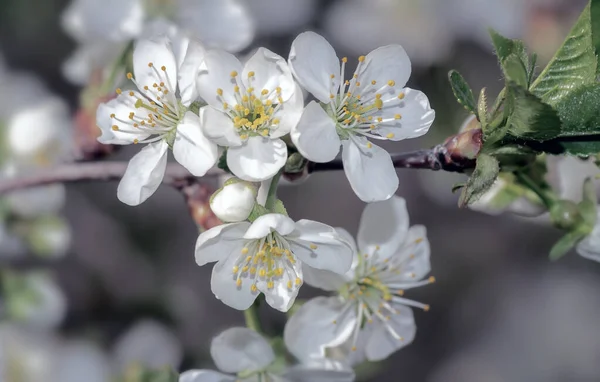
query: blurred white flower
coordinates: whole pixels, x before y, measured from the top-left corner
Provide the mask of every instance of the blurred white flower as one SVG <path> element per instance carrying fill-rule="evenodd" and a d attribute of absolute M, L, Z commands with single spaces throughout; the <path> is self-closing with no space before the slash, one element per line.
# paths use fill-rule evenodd
<path fill-rule="evenodd" d="M 217 262 L 212 271 L 211 288 L 216 297 L 228 305 L 239 310 L 244 310 L 250 307 L 260 292 L 264 293 L 268 304 L 278 310 L 286 312 L 291 307 L 303 282 L 302 266 L 330 271 L 341 275 L 351 267 L 352 251 L 350 245 L 340 237 L 332 227 L 311 220 L 302 220 L 295 222 L 285 215 L 272 213 L 261 216 L 252 223 L 243 222 L 221 225 L 204 232 L 199 236 L 196 246 L 196 263 L 201 266 L 211 262 Z"/>
<path fill-rule="evenodd" d="M 206 135 L 219 145 L 228 147 L 227 154 L 227 165 L 235 176 L 248 181 L 261 181 L 271 178 L 285 165 L 288 153 L 287 146 L 281 137 L 289 133 L 300 117 L 303 106 L 302 94 L 295 82 L 288 66 L 283 58 L 267 49 L 261 47 L 244 65 L 233 55 L 223 51 L 215 50 L 207 52 L 199 71 L 197 82 L 199 94 L 209 105 L 200 109 L 200 116 Z"/>
<path fill-rule="evenodd" d="M 113 355 L 117 373 L 122 373 L 132 364 L 137 364 L 150 369 L 157 369 L 169 366 L 177 370 L 183 358 L 183 348 L 176 335 L 167 327 L 157 322 L 150 320 L 144 320 L 137 323 L 118 339 L 113 348 Z"/>
<path fill-rule="evenodd" d="M 28 224 L 27 240 L 32 252 L 41 257 L 52 258 L 57 258 L 66 255 L 71 243 L 71 229 L 67 221 L 63 218 L 58 216 L 46 215 L 38 218 Z"/>
<path fill-rule="evenodd" d="M 345 51 L 357 55 L 363 54 L 385 44 L 401 44 L 417 66 L 427 66 L 443 60 L 451 51 L 453 39 L 451 27 L 447 20 L 447 15 L 439 11 L 440 7 L 439 0 L 341 0 L 336 2 L 330 7 L 325 16 L 325 32 L 335 44 Z"/>
<path fill-rule="evenodd" d="M 251 183 L 234 178 L 226 181 L 223 187 L 216 191 L 212 196 L 210 200 L 210 207 L 214 214 L 223 222 L 239 222 L 248 219 L 256 203 L 257 191 L 256 187 Z"/>
<path fill-rule="evenodd" d="M 337 292 L 333 297 L 317 297 L 307 302 L 289 319 L 284 332 L 284 340 L 290 352 L 300 359 L 324 357 L 328 348 L 341 346 L 350 352 L 346 353 L 346 361 L 354 365 L 364 360 L 375 361 L 383 360 L 396 351 L 412 342 L 417 331 L 410 305 L 427 310 L 428 306 L 402 297 L 404 290 L 429 284 L 435 280 L 431 277 L 423 280 L 430 270 L 430 250 L 424 226 L 409 226 L 409 219 L 404 199 L 394 197 L 386 201 L 367 205 L 361 219 L 358 235 L 358 251 L 354 241 L 347 232 L 343 231 L 347 241 L 352 240 L 355 250 L 355 259 L 352 268 L 344 277 L 321 271 L 304 269 L 305 279 L 308 284 L 328 291 Z"/>
<path fill-rule="evenodd" d="M 333 370 L 315 365 L 305 366 L 301 365 L 285 368 L 275 365 L 276 357 L 267 340 L 253 330 L 247 328 L 235 327 L 225 331 L 213 339 L 211 346 L 211 355 L 216 366 L 223 373 L 210 370 L 191 370 L 184 373 L 180 376 L 179 382 L 224 382 L 245 381 L 250 382 L 265 381 L 298 382 L 350 382 L 354 380 L 354 373 L 350 369 Z"/>
<path fill-rule="evenodd" d="M 300 1 L 294 0 L 247 0 L 249 10 L 255 22 L 257 33 L 267 36 L 290 33 L 303 28 L 314 18 L 319 4 L 317 0 L 304 0 Z"/>
<path fill-rule="evenodd" d="M 162 181 L 166 167 L 168 149 L 172 148 L 175 159 L 196 176 L 202 176 L 214 165 L 218 158 L 217 146 L 209 141 L 202 132 L 198 116 L 187 109 L 197 98 L 197 91 L 195 83 L 195 71 L 204 53 L 204 49 L 199 43 L 189 42 L 185 58 L 179 66 L 169 38 L 164 37 L 151 40 L 141 40 L 136 44 L 133 55 L 134 77 L 131 73 L 127 75 L 140 90 L 123 92 L 118 88 L 119 97 L 97 107 L 97 123 L 103 133 L 98 139 L 100 143 L 121 145 L 143 143 L 149 143 L 130 162 L 125 174 L 119 185 L 117 195 L 122 202 L 131 205 L 139 205 L 154 193 Z"/>
<path fill-rule="evenodd" d="M 240 0 L 222 0 L 218 1 L 204 0 L 108 0 L 73 0 L 63 13 L 62 20 L 63 28 L 81 45 L 66 63 L 63 70 L 68 79 L 78 84 L 82 85 L 89 81 L 89 76 L 96 70 L 104 70 L 120 56 L 129 42 L 157 31 L 154 24 L 174 24 L 188 37 L 201 40 L 206 46 L 216 47 L 235 52 L 242 50 L 250 44 L 254 36 L 254 24 L 245 3 Z"/>
<path fill-rule="evenodd" d="M 404 49 L 398 45 L 390 45 L 379 48 L 364 56 L 359 57 L 358 67 L 350 80 L 344 79 L 347 57 L 339 60 L 332 46 L 321 36 L 312 32 L 305 32 L 298 36 L 292 44 L 289 60 L 292 69 L 300 84 L 316 97 L 321 104 L 313 101 L 306 107 L 298 124 L 292 129 L 291 138 L 302 155 L 314 162 L 328 162 L 334 159 L 343 145 L 344 169 L 352 187 L 361 200 L 371 202 L 389 199 L 398 188 L 398 178 L 389 153 L 371 142 L 366 138 L 397 141 L 420 136 L 427 132 L 435 117 L 435 113 L 430 107 L 427 97 L 421 92 L 404 87 L 411 74 L 411 63 Z"/>

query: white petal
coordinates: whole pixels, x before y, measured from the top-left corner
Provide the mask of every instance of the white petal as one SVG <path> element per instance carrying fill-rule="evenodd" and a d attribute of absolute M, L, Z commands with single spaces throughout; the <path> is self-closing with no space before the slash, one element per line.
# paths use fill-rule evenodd
<path fill-rule="evenodd" d="M 343 148 L 343 153 L 342 157 L 344 166 L 344 170 L 352 188 L 359 198 L 366 202 L 372 202 L 386 200 L 390 198 L 396 192 L 399 182 L 393 163 L 389 154 L 382 148 L 374 144 L 369 149 L 365 141 L 355 138 L 352 140 L 346 140 L 342 142 Z"/>
<path fill-rule="evenodd" d="M 243 1 L 237 0 L 179 0 L 178 7 L 177 22 L 181 25 L 192 32 L 208 46 L 213 47 L 218 47 L 233 52 L 237 52 L 245 48 L 252 42 L 254 35 L 254 29 L 253 20 Z"/>
<path fill-rule="evenodd" d="M 223 374 L 215 371 L 209 370 L 190 370 L 181 374 L 178 381 L 181 382 L 233 382 L 237 379 L 235 377 Z"/>
<path fill-rule="evenodd" d="M 419 137 L 427 133 L 435 118 L 435 111 L 431 109 L 427 96 L 422 92 L 407 88 L 402 91 L 406 95 L 400 102 L 392 102 L 393 106 L 386 106 L 378 113 L 374 113 L 374 118 L 380 116 L 385 119 L 392 119 L 394 122 L 387 122 L 376 130 L 383 138 L 393 133 L 393 137 L 388 139 L 395 141 Z M 400 115 L 401 119 L 395 119 L 395 115 Z"/>
<path fill-rule="evenodd" d="M 244 235 L 244 239 L 260 239 L 265 237 L 273 231 L 277 231 L 280 235 L 284 236 L 290 234 L 294 229 L 296 225 L 292 219 L 284 215 L 275 213 L 271 213 L 258 217 L 252 224 Z"/>
<path fill-rule="evenodd" d="M 227 258 L 218 262 L 213 269 L 211 279 L 211 289 L 216 298 L 220 300 L 225 304 L 234 309 L 241 310 L 246 310 L 252 305 L 258 295 L 258 292 L 254 293 L 251 289 L 252 281 L 246 278 L 242 278 L 242 285 L 238 287 L 236 283 L 237 278 L 232 271 L 238 260 L 245 243 L 242 241 L 235 241 L 236 245 L 232 245 L 226 248 L 228 252 L 222 252 L 222 256 Z"/>
<path fill-rule="evenodd" d="M 196 263 L 200 266 L 223 259 L 230 253 L 232 253 L 233 249 L 239 247 L 238 241 L 241 241 L 242 237 L 249 227 L 251 223 L 245 222 L 234 223 L 219 225 L 201 233 L 197 240 L 195 249 Z"/>
<path fill-rule="evenodd" d="M 341 142 L 336 130 L 336 123 L 317 102 L 311 101 L 306 107 L 296 127 L 292 129 L 290 136 L 294 144 L 302 155 L 309 160 L 318 163 L 325 163 L 334 159 L 339 154 Z"/>
<path fill-rule="evenodd" d="M 118 187 L 117 194 L 120 201 L 131 206 L 135 206 L 141 204 L 153 194 L 159 187 L 163 179 L 167 162 L 167 155 L 168 147 L 167 143 L 162 140 L 158 142 L 149 144 L 131 159 L 124 175 Z"/>
<path fill-rule="evenodd" d="M 182 104 L 187 107 L 192 103 L 199 100 L 200 95 L 196 86 L 198 73 L 206 51 L 203 45 L 199 42 L 194 40 L 190 40 L 187 49 L 183 63 L 180 65 L 178 73 L 179 78 L 178 79 L 179 91 Z"/>
<path fill-rule="evenodd" d="M 205 137 L 200 126 L 200 118 L 192 112 L 188 111 L 177 127 L 176 135 L 173 147 L 173 153 L 176 160 L 185 167 L 194 176 L 204 176 L 208 170 L 214 166 L 218 159 L 218 152 L 217 145 Z"/>
<path fill-rule="evenodd" d="M 584 240 L 577 244 L 576 249 L 577 253 L 583 257 L 595 261 L 600 262 L 600 209 L 597 214 L 597 222 L 591 234 L 587 236 Z"/>
<path fill-rule="evenodd" d="M 274 113 L 273 118 L 278 118 L 280 122 L 275 129 L 273 124 L 269 136 L 272 139 L 281 137 L 290 133 L 297 125 L 301 117 L 304 107 L 304 97 L 302 90 L 298 84 L 295 85 L 295 91 L 289 100 L 283 103 L 281 107 Z"/>
<path fill-rule="evenodd" d="M 290 246 L 294 254 L 305 264 L 311 267 L 329 271 L 340 274 L 344 274 L 350 269 L 353 259 L 354 254 L 351 245 L 342 239 L 333 227 L 317 222 L 309 220 L 301 220 L 296 223 L 296 229 L 287 237 L 290 242 Z"/>
<path fill-rule="evenodd" d="M 400 313 L 392 315 L 390 320 L 386 322 L 402 340 L 398 340 L 391 335 L 383 324 L 379 321 L 375 321 L 369 325 L 374 325 L 371 335 L 367 342 L 365 350 L 366 356 L 369 361 L 380 361 L 386 358 L 396 351 L 409 344 L 413 341 L 416 333 L 416 327 L 412 310 L 409 307 L 394 305 L 394 308 Z"/>
<path fill-rule="evenodd" d="M 304 32 L 295 39 L 290 50 L 289 62 L 293 72 L 300 84 L 321 102 L 327 103 L 331 102 L 330 95 L 336 93 L 339 88 L 340 74 L 341 69 L 339 60 L 332 46 L 321 36 L 313 32 Z M 331 79 L 332 74 L 335 78 Z"/>
<path fill-rule="evenodd" d="M 242 146 L 236 147 L 230 147 L 227 153 L 227 164 L 232 173 L 243 180 L 252 181 L 262 181 L 273 177 L 285 164 L 287 160 L 287 147 L 284 141 L 280 139 L 271 139 L 255 136 L 248 139 Z"/>
<path fill-rule="evenodd" d="M 222 111 L 224 101 L 230 105 L 235 105 L 238 103 L 234 95 L 234 88 L 236 85 L 236 79 L 231 76 L 232 72 L 237 72 L 239 77 L 243 69 L 242 65 L 238 59 L 233 55 L 224 51 L 218 50 L 210 50 L 205 53 L 204 59 L 200 66 L 196 83 L 198 92 L 202 99 L 212 106 Z M 219 96 L 216 91 L 220 88 L 223 92 L 223 96 Z"/>
<path fill-rule="evenodd" d="M 254 87 L 256 93 L 260 93 L 264 88 L 271 93 L 270 99 L 274 102 L 277 98 L 277 92 L 275 92 L 276 87 L 281 87 L 281 96 L 284 102 L 289 100 L 295 92 L 296 86 L 290 69 L 284 58 L 265 48 L 260 47 L 256 52 L 246 63 L 242 75 L 242 80 L 245 82 L 246 88 Z M 248 77 L 249 72 L 254 72 L 254 76 Z"/>
<path fill-rule="evenodd" d="M 358 80 L 366 84 L 376 80 L 376 88 L 380 88 L 386 85 L 390 80 L 396 83 L 391 87 L 387 86 L 381 93 L 391 92 L 397 95 L 401 89 L 405 86 L 411 74 L 411 65 L 409 57 L 401 45 L 388 45 L 376 49 L 369 53 L 360 67 L 358 73 Z"/>
<path fill-rule="evenodd" d="M 126 145 L 133 143 L 134 139 L 143 140 L 149 137 L 149 134 L 138 133 L 132 125 L 120 121 L 130 121 L 129 116 L 132 111 L 137 116 L 143 119 L 147 119 L 148 113 L 145 109 L 135 107 L 136 100 L 144 96 L 134 91 L 134 97 L 124 93 L 106 103 L 102 103 L 98 107 L 96 115 L 96 124 L 101 130 L 102 134 L 98 139 L 99 143 L 108 144 Z M 118 127 L 117 131 L 113 130 L 114 125 Z M 133 131 L 136 133 L 127 133 L 127 131 Z M 114 114 L 115 118 L 110 117 Z"/>
<path fill-rule="evenodd" d="M 409 226 L 409 217 L 405 200 L 400 197 L 394 196 L 386 201 L 368 204 L 363 211 L 357 236 L 358 246 L 361 252 L 372 256 L 376 253 L 383 259 L 387 258 L 395 254 L 406 239 Z"/>
<path fill-rule="evenodd" d="M 135 80 L 138 85 L 139 90 L 153 99 L 155 98 L 151 90 L 144 91 L 144 86 L 148 86 L 149 89 L 153 89 L 153 84 L 159 84 L 164 81 L 165 87 L 174 95 L 177 88 L 177 83 L 178 79 L 177 74 L 177 62 L 172 49 L 170 41 L 167 37 L 162 36 L 151 39 L 138 40 L 135 45 L 133 55 L 133 67 Z"/>
<path fill-rule="evenodd" d="M 275 359 L 275 355 L 267 340 L 255 331 L 248 328 L 235 327 L 226 330 L 213 339 L 210 350 L 213 360 L 218 368 L 223 371 L 229 373 L 236 373 L 246 371 L 256 371 L 264 369 L 272 363 Z"/>
<path fill-rule="evenodd" d="M 400 273 L 389 277 L 381 278 L 387 283 L 408 283 L 401 289 L 408 289 L 411 283 L 422 279 L 431 271 L 430 254 L 430 246 L 428 241 L 425 227 L 417 224 L 409 229 L 403 244 L 397 253 L 390 257 L 390 264 L 400 264 Z"/>
<path fill-rule="evenodd" d="M 265 299 L 269 306 L 282 312 L 287 312 L 293 305 L 300 289 L 301 285 L 296 285 L 296 280 L 298 277 L 301 281 L 303 277 L 301 264 L 297 263 L 292 266 L 293 270 L 294 271 L 284 268 L 285 271 L 282 276 L 276 279 L 272 288 L 270 289 L 266 279 L 259 278 L 257 284 L 257 288 L 265 295 Z M 288 289 L 288 285 L 293 286 Z"/>
<path fill-rule="evenodd" d="M 322 270 L 310 267 L 311 266 L 304 265 L 302 269 L 303 269 L 303 273 L 304 283 L 309 285 L 323 290 L 332 292 L 340 290 L 348 280 L 344 276 L 330 271 Z"/>
<path fill-rule="evenodd" d="M 247 220 L 251 213 L 256 203 L 257 190 L 255 186 L 251 183 L 239 181 L 234 183 L 228 184 L 223 187 L 213 194 L 210 200 L 210 207 L 214 214 L 223 222 L 239 222 Z"/>
<path fill-rule="evenodd" d="M 318 297 L 307 301 L 288 321 L 284 330 L 284 340 L 287 348 L 299 360 L 303 361 L 324 356 L 326 348 L 337 346 L 343 343 L 349 338 L 357 323 L 355 309 L 346 309 L 346 305 L 337 297 Z"/>
<path fill-rule="evenodd" d="M 202 129 L 205 135 L 210 139 L 219 145 L 227 147 L 234 146 L 239 146 L 243 144 L 236 130 L 233 122 L 228 115 L 210 106 L 200 108 L 199 113 Z"/>

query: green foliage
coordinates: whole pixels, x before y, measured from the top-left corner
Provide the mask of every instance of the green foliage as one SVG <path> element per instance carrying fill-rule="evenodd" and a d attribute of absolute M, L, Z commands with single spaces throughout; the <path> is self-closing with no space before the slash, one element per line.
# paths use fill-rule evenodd
<path fill-rule="evenodd" d="M 262 216 L 271 212 L 266 208 L 258 203 L 255 203 L 253 209 L 248 218 L 248 221 L 253 222 L 261 216 Z"/>
<path fill-rule="evenodd" d="M 228 168 L 227 161 L 227 148 L 225 148 L 221 156 L 218 161 L 217 166 L 220 169 L 228 173 L 231 173 L 230 169 Z"/>
<path fill-rule="evenodd" d="M 489 31 L 496 53 L 501 65 L 511 55 L 516 55 L 522 62 L 526 66 L 528 66 L 528 57 L 526 52 L 525 47 L 522 41 L 518 40 L 509 39 L 501 35 L 494 30 L 489 28 Z"/>
<path fill-rule="evenodd" d="M 591 24 L 592 34 L 592 42 L 596 55 L 596 56 L 600 56 L 600 0 L 591 0 L 590 5 Z M 600 74 L 600 64 L 597 68 L 597 73 Z"/>
<path fill-rule="evenodd" d="M 493 157 L 486 154 L 480 154 L 477 159 L 475 170 L 473 172 L 466 185 L 463 189 L 459 199 L 459 206 L 464 207 L 477 201 L 493 184 L 499 173 L 499 162 Z"/>
<path fill-rule="evenodd" d="M 508 132 L 515 137 L 539 141 L 543 141 L 551 139 L 561 134 L 561 121 L 556 111 L 549 105 L 543 102 L 537 97 L 524 88 L 513 82 L 509 82 L 507 85 L 506 109 L 512 111 L 507 122 L 508 128 Z"/>
<path fill-rule="evenodd" d="M 521 57 L 514 53 L 508 56 L 503 60 L 501 65 L 504 74 L 507 81 L 511 81 L 527 90 L 529 84 L 528 73 L 527 69 Z"/>
<path fill-rule="evenodd" d="M 586 236 L 586 233 L 582 232 L 574 231 L 568 233 L 561 238 L 552 248 L 549 256 L 550 260 L 554 261 L 558 260 L 568 253 L 574 246 Z"/>
<path fill-rule="evenodd" d="M 449 80 L 454 94 L 460 104 L 464 106 L 467 110 L 473 114 L 477 115 L 477 108 L 473 92 L 463 77 L 457 72 L 457 71 L 453 70 L 449 72 Z"/>
<path fill-rule="evenodd" d="M 588 5 L 584 10 L 560 49 L 532 85 L 530 89 L 534 94 L 550 105 L 555 105 L 573 90 L 585 85 L 595 82 L 597 66 L 597 59 L 592 41 L 592 32 L 590 6 Z"/>
<path fill-rule="evenodd" d="M 287 210 L 286 209 L 282 201 L 278 199 L 274 202 L 274 203 L 272 211 L 274 213 L 282 214 L 286 216 L 288 216 Z"/>
<path fill-rule="evenodd" d="M 487 118 L 488 110 L 486 93 L 486 89 L 482 88 L 480 92 L 479 98 L 478 101 L 478 113 L 477 113 L 481 126 L 483 127 L 487 125 Z"/>

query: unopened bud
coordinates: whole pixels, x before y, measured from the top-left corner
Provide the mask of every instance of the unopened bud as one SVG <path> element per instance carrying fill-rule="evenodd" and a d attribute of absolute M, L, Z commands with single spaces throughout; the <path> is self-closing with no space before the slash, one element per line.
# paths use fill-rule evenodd
<path fill-rule="evenodd" d="M 555 226 L 559 228 L 569 230 L 577 225 L 582 221 L 582 217 L 579 211 L 577 204 L 571 201 L 567 200 L 560 200 L 550 208 L 550 215 Z"/>
<path fill-rule="evenodd" d="M 225 182 L 224 186 L 213 194 L 210 201 L 210 206 L 213 212 L 218 218 L 224 222 L 238 222 L 247 220 L 251 213 L 256 202 L 257 190 L 253 184 L 236 178 L 232 178 Z"/>

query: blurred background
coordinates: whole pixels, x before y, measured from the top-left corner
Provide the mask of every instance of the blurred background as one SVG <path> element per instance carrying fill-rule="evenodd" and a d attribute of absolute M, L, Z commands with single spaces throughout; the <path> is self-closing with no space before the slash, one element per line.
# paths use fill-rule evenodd
<path fill-rule="evenodd" d="M 63 382 L 85 369 L 86 381 L 106 382 L 109 375 L 123 374 L 134 361 L 150 367 L 169 364 L 180 370 L 211 366 L 209 347 L 211 338 L 222 330 L 243 323 L 243 315 L 217 301 L 210 291 L 211 266 L 196 267 L 193 253 L 198 230 L 195 220 L 209 221 L 206 204 L 195 204 L 192 216 L 181 193 L 164 186 L 142 206 L 131 208 L 116 200 L 116 182 L 54 186 L 13 194 L 0 200 L 0 245 L 1 287 L 0 361 L 4 370 L 1 382 Z M 509 214 L 493 215 L 457 208 L 457 198 L 450 189 L 463 175 L 399 169 L 399 195 L 407 199 L 412 224 L 426 225 L 432 249 L 432 267 L 437 283 L 408 292 L 407 297 L 432 305 L 429 312 L 416 311 L 418 332 L 415 341 L 383 363 L 359 371 L 362 381 L 495 382 L 600 381 L 600 298 L 600 265 L 573 254 L 554 264 L 547 261 L 547 253 L 560 234 L 540 219 L 523 219 Z M 420 139 L 385 145 L 391 153 L 429 147 L 457 132 L 467 114 L 454 99 L 446 79 L 449 69 L 459 69 L 475 91 L 487 86 L 490 98 L 502 88 L 501 74 L 486 32 L 490 26 L 506 36 L 523 39 L 530 50 L 538 53 L 540 67 L 550 59 L 587 2 L 583 0 L 245 0 L 256 30 L 252 44 L 239 52 L 242 57 L 261 45 L 287 57 L 292 40 L 300 31 L 313 30 L 325 35 L 341 56 L 356 57 L 384 44 L 401 43 L 414 63 L 409 86 L 426 92 L 438 116 L 429 134 Z M 3 176 L 10 177 L 72 159 L 90 159 L 89 152 L 98 153 L 93 111 L 98 101 L 93 75 L 84 76 L 66 61 L 83 46 L 60 26 L 70 0 L 0 0 L 0 160 Z M 355 235 L 364 204 L 354 195 L 342 171 L 315 174 L 299 184 L 281 186 L 280 196 L 294 220 L 306 218 L 345 228 Z M 269 334 L 281 333 L 287 317 L 268 308 L 260 311 Z M 127 147 L 111 155 L 109 160 L 128 160 L 138 148 Z M 308 298 L 321 292 L 304 287 L 299 298 Z M 104 6 L 119 14 L 119 2 L 107 1 Z M 212 179 L 201 192 L 207 195 L 218 185 Z M 562 166 L 579 175 L 590 168 Z M 168 7 L 177 1 L 155 0 Z M 92 62 L 110 54 L 89 57 Z"/>

